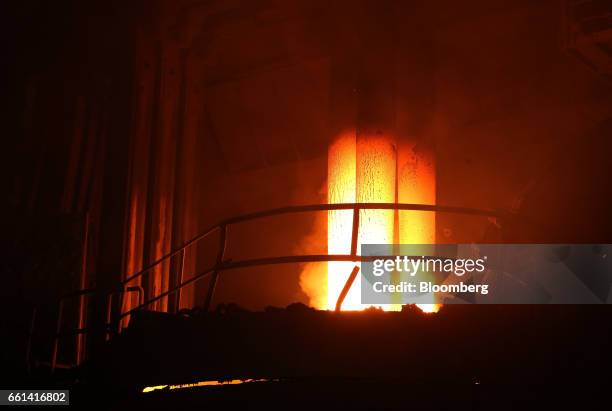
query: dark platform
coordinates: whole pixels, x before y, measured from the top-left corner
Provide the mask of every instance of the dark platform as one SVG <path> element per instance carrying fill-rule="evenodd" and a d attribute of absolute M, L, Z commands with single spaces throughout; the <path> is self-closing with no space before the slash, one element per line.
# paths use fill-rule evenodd
<path fill-rule="evenodd" d="M 153 385 L 189 383 L 204 380 L 244 378 L 277 378 L 288 380 L 320 378 L 392 378 L 415 383 L 427 381 L 471 383 L 536 384 L 573 381 L 599 380 L 600 373 L 609 374 L 612 355 L 612 306 L 445 306 L 439 313 L 426 315 L 413 308 L 398 313 L 374 311 L 349 313 L 323 312 L 297 307 L 256 312 L 239 311 L 198 315 L 187 317 L 150 312 L 141 312 L 133 316 L 129 328 L 109 344 L 106 353 L 88 364 L 89 379 L 101 384 L 130 389 Z"/>

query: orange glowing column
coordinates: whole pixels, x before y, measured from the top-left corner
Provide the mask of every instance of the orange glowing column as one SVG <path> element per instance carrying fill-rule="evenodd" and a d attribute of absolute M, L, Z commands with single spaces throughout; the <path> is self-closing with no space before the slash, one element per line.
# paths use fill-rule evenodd
<path fill-rule="evenodd" d="M 431 152 L 416 151 L 415 146 L 405 145 L 399 150 L 398 171 L 399 182 L 398 187 L 398 202 L 405 203 L 432 205 L 436 204 L 436 182 L 434 156 Z M 436 229 L 434 212 L 418 211 L 399 211 L 399 240 L 401 244 L 434 244 Z M 440 306 L 434 304 L 419 304 L 419 308 L 426 312 L 436 312 Z M 428 302 L 435 303 L 434 298 L 431 294 L 427 298 Z"/>
<path fill-rule="evenodd" d="M 398 202 L 405 203 L 432 205 L 436 203 L 436 184 L 434 159 L 431 153 L 416 152 L 414 147 L 408 146 L 399 150 L 398 172 L 399 176 L 398 193 Z M 399 211 L 400 243 L 405 244 L 435 244 L 435 213 L 422 211 Z"/>
<path fill-rule="evenodd" d="M 354 130 L 345 133 L 332 144 L 328 153 L 328 203 L 396 203 L 436 204 L 435 166 L 432 154 L 418 153 L 409 144 L 397 150 L 391 137 L 377 135 L 356 136 Z M 361 244 L 392 244 L 397 242 L 405 244 L 431 244 L 435 242 L 435 213 L 419 211 L 361 210 L 358 247 L 359 254 Z M 348 210 L 328 211 L 328 254 L 350 254 L 353 212 Z M 328 262 L 327 309 L 334 309 L 338 297 L 355 263 L 349 262 Z M 359 310 L 368 307 L 360 302 L 361 283 L 356 279 L 347 295 L 342 306 L 342 310 Z M 390 301 L 381 308 L 387 310 L 399 310 L 401 306 Z M 436 311 L 437 305 L 422 304 L 418 306 L 425 311 Z"/>
<path fill-rule="evenodd" d="M 333 203 L 347 203 L 358 202 L 369 203 L 380 202 L 391 203 L 395 202 L 396 152 L 391 139 L 380 136 L 356 138 L 354 132 L 348 132 L 339 138 L 329 149 L 328 166 L 328 202 Z M 379 244 L 393 244 L 394 210 L 362 210 L 360 216 L 360 225 L 358 243 L 358 254 L 362 243 Z M 352 211 L 341 210 L 328 212 L 328 254 L 350 254 L 352 227 Z M 354 265 L 350 262 L 329 262 L 328 267 L 328 309 L 333 309 L 337 299 Z M 356 280 L 353 284 L 343 303 L 343 310 L 355 310 L 368 307 L 360 303 L 360 281 Z"/>
<path fill-rule="evenodd" d="M 357 137 L 357 201 L 361 203 L 396 203 L 396 152 L 393 140 L 385 136 L 366 136 Z M 358 253 L 361 254 L 361 244 L 394 244 L 394 210 L 362 210 L 360 216 L 360 225 L 358 247 Z M 362 309 L 369 306 L 360 304 L 361 290 L 361 281 L 355 281 L 351 290 L 352 294 L 351 306 Z M 381 307 L 386 310 L 400 310 L 399 306 L 385 305 Z"/>
<path fill-rule="evenodd" d="M 356 202 L 356 143 L 354 131 L 347 131 L 330 146 L 328 153 L 328 202 L 332 204 Z M 330 210 L 328 214 L 328 254 L 349 254 L 351 246 L 352 210 Z M 336 301 L 354 264 L 350 262 L 332 262 L 328 262 L 327 308 L 331 310 L 335 308 Z M 345 309 L 349 304 L 348 299 L 350 292 L 344 304 Z"/>

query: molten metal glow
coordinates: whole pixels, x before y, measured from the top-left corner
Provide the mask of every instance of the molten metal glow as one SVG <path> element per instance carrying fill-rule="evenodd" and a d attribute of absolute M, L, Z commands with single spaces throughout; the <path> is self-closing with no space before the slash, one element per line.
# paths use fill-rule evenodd
<path fill-rule="evenodd" d="M 407 147 L 398 151 L 398 203 L 436 204 L 436 184 L 435 163 L 432 153 L 420 152 L 414 147 Z M 404 244 L 435 244 L 435 213 L 420 211 L 399 211 L 399 243 Z M 440 309 L 440 304 L 418 304 L 419 309 L 427 313 L 435 313 Z M 432 303 L 434 296 L 430 296 Z"/>
<path fill-rule="evenodd" d="M 356 152 L 355 135 L 349 132 L 341 136 L 335 143 L 330 146 L 328 156 L 328 203 L 347 203 L 356 202 Z M 350 254 L 351 240 L 352 214 L 351 210 L 330 210 L 328 214 L 328 254 Z M 328 262 L 327 309 L 334 310 L 337 299 L 354 264 L 350 262 Z M 355 291 L 356 282 L 344 300 L 343 308 L 349 308 L 355 309 L 359 308 L 359 295 Z"/>
<path fill-rule="evenodd" d="M 200 387 L 209 386 L 232 385 L 238 385 L 251 383 L 258 382 L 264 382 L 277 381 L 279 380 L 257 379 L 247 379 L 243 380 L 239 379 L 232 380 L 228 380 L 222 381 L 215 380 L 201 381 L 194 383 L 171 385 L 162 385 L 145 387 L 142 391 L 142 393 L 147 393 L 159 390 L 175 390 L 180 389 Z"/>
<path fill-rule="evenodd" d="M 398 202 L 428 204 L 435 204 L 435 170 L 432 156 L 416 153 L 413 147 L 406 147 L 405 151 L 396 149 L 392 139 L 382 136 L 356 137 L 354 131 L 342 134 L 328 150 L 328 203 L 379 202 L 391 203 Z M 430 212 L 406 211 L 397 212 L 393 210 L 362 210 L 360 216 L 360 226 L 358 242 L 358 253 L 362 243 L 379 244 L 391 244 L 399 242 L 405 244 L 427 244 L 435 242 L 435 214 Z M 347 210 L 328 211 L 328 254 L 350 254 L 353 211 Z M 354 265 L 350 262 L 328 262 L 327 309 L 334 309 L 338 297 Z M 360 280 L 355 280 L 342 305 L 342 310 L 360 310 L 369 307 L 360 302 Z M 426 312 L 436 312 L 440 306 L 433 304 L 420 304 L 420 308 Z M 400 310 L 402 305 L 390 303 L 381 307 L 386 310 Z M 311 295 L 311 301 L 321 299 Z"/>

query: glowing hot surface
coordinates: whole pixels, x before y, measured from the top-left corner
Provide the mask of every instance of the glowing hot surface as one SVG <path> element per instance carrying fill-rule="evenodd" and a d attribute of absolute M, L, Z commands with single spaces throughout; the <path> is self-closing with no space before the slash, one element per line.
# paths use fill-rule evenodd
<path fill-rule="evenodd" d="M 392 139 L 382 136 L 364 137 L 357 139 L 354 132 L 347 132 L 341 136 L 330 146 L 328 154 L 328 203 L 351 203 L 355 202 L 372 203 L 378 202 L 391 203 L 396 202 L 430 204 L 435 204 L 435 171 L 432 157 L 417 155 L 411 147 L 398 151 L 394 145 Z M 406 211 L 398 212 L 397 218 L 394 210 L 362 210 L 360 216 L 360 226 L 358 242 L 358 253 L 362 244 L 392 244 L 398 242 L 406 244 L 426 244 L 435 242 L 435 214 L 430 212 Z M 350 254 L 353 212 L 349 210 L 328 211 L 328 254 Z M 327 278 L 327 307 L 320 308 L 334 309 L 338 297 L 354 265 L 350 262 L 329 262 Z M 342 310 L 361 310 L 370 306 L 360 303 L 360 282 L 358 278 L 353 284 L 342 305 Z M 422 304 L 418 306 L 425 312 L 435 312 L 439 306 L 432 304 Z M 391 302 L 381 307 L 386 310 L 399 310 L 401 306 Z"/>

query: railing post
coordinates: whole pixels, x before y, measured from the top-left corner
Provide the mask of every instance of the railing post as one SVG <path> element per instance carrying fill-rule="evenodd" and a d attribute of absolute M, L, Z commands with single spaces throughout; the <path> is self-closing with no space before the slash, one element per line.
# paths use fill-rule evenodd
<path fill-rule="evenodd" d="M 227 224 L 220 225 L 219 249 L 215 265 L 210 284 L 208 290 L 207 297 L 204 306 L 204 311 L 208 312 L 210 309 L 215 289 L 221 269 L 221 266 L 223 262 L 226 249 L 227 237 Z"/>
<path fill-rule="evenodd" d="M 341 309 L 342 304 L 352 285 L 358 273 L 360 268 L 356 265 L 353 269 L 348 278 L 337 300 L 337 302 L 335 307 L 335 311 L 340 311 Z"/>
<path fill-rule="evenodd" d="M 356 256 L 357 254 L 358 237 L 360 220 L 360 209 L 356 206 L 353 210 L 352 234 L 351 247 L 351 256 Z"/>
<path fill-rule="evenodd" d="M 112 310 L 113 292 L 110 292 L 107 297 L 106 306 L 106 313 L 105 336 L 105 340 L 108 341 L 110 340 L 110 336 L 112 329 Z M 122 302 L 122 297 L 121 300 Z"/>
<path fill-rule="evenodd" d="M 359 230 L 360 218 L 360 210 L 358 206 L 353 207 L 352 235 L 351 240 L 351 250 L 350 252 L 351 256 L 356 257 L 357 255 L 357 250 Z M 338 297 L 337 302 L 335 308 L 336 311 L 340 311 L 342 304 L 352 285 L 360 269 L 360 268 L 357 264 L 351 272 L 345 284 Z"/>
<path fill-rule="evenodd" d="M 135 292 L 137 293 L 138 301 L 138 305 L 142 305 L 144 301 L 144 290 L 142 286 L 138 285 L 134 286 L 127 287 L 127 291 L 130 292 Z"/>
<path fill-rule="evenodd" d="M 61 324 L 63 313 L 63 309 L 64 301 L 65 300 L 61 299 L 58 304 L 58 310 L 56 326 L 56 332 L 54 338 L 51 361 L 51 373 L 54 373 L 56 368 L 57 362 L 58 351 L 59 341 L 61 329 Z"/>
<path fill-rule="evenodd" d="M 178 285 L 182 284 L 184 273 L 185 251 L 184 247 L 180 252 L 178 257 L 177 278 L 176 282 Z M 180 287 L 176 292 L 172 300 L 172 307 L 174 314 L 180 310 L 180 306 L 182 289 Z"/>
<path fill-rule="evenodd" d="M 112 295 L 116 291 L 111 292 L 111 297 L 108 302 L 107 315 L 109 323 L 116 321 L 116 333 L 120 333 L 122 328 L 122 321 L 120 315 L 123 309 L 125 302 L 125 292 L 119 292 L 118 315 L 115 316 L 115 318 L 112 318 L 112 302 L 113 298 Z M 123 291 L 125 288 L 125 286 L 121 285 Z"/>

